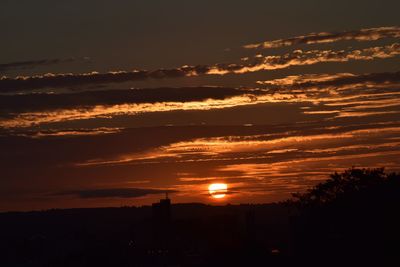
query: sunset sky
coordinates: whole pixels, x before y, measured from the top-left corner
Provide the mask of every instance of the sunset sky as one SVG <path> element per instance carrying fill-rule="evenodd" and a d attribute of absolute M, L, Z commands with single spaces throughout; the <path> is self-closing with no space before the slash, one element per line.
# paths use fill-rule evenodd
<path fill-rule="evenodd" d="M 0 2 L 0 211 L 152 204 L 168 192 L 173 202 L 201 202 L 215 205 L 245 203 L 265 203 L 287 199 L 292 192 L 302 191 L 326 178 L 330 173 L 352 167 L 384 167 L 389 171 L 400 171 L 400 2 L 395 0 L 333 1 L 266 1 L 256 0 L 238 1 L 118 0 L 52 1 L 5 0 Z M 223 183 L 229 185 L 225 197 L 217 199 L 210 197 L 208 186 L 213 183 Z"/>

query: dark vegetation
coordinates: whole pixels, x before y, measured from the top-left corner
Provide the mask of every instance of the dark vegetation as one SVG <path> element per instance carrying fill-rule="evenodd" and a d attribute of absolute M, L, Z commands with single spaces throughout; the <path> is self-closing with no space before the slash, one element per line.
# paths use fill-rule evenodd
<path fill-rule="evenodd" d="M 305 193 L 294 194 L 294 199 L 287 203 L 297 210 L 298 214 L 292 218 L 292 256 L 305 260 L 316 260 L 330 264 L 350 264 L 354 265 L 395 266 L 400 263 L 398 252 L 400 245 L 400 174 L 392 173 L 385 173 L 383 169 L 359 169 L 353 168 L 341 173 L 335 173 L 326 181 L 317 185 Z"/>
<path fill-rule="evenodd" d="M 330 179 L 303 193 L 294 194 L 293 199 L 283 203 L 256 205 L 242 205 L 212 206 L 200 204 L 180 204 L 170 205 L 165 201 L 150 207 L 137 207 L 58 210 L 0 214 L 0 266 L 191 266 L 364 266 L 399 266 L 400 218 L 400 174 L 388 174 L 382 169 L 353 169 L 333 174 Z"/>

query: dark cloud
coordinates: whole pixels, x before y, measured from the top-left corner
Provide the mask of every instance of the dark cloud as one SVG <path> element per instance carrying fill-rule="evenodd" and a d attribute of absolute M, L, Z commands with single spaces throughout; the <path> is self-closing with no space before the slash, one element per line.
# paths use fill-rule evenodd
<path fill-rule="evenodd" d="M 371 28 L 351 31 L 337 32 L 336 33 L 332 32 L 311 33 L 307 35 L 294 37 L 292 38 L 267 41 L 260 43 L 245 45 L 244 48 L 251 49 L 260 49 L 277 48 L 281 47 L 297 45 L 302 44 L 314 44 L 329 43 L 347 40 L 364 41 L 372 41 L 384 38 L 396 38 L 400 37 L 400 27 L 395 26 L 391 27 L 385 27 Z"/>
<path fill-rule="evenodd" d="M 141 70 L 127 71 L 116 71 L 105 73 L 100 73 L 96 72 L 76 74 L 69 73 L 61 74 L 50 74 L 34 76 L 12 78 L 4 77 L 0 79 L 0 92 L 8 92 L 28 90 L 32 90 L 40 88 L 58 88 L 73 87 L 89 85 L 112 83 L 119 83 L 123 82 L 143 80 L 151 78 L 155 79 L 184 77 L 187 76 L 204 74 L 208 71 L 208 67 L 198 66 L 184 66 L 176 69 L 160 69 L 152 71 Z"/>
<path fill-rule="evenodd" d="M 0 73 L 5 73 L 11 70 L 20 69 L 29 69 L 34 68 L 40 66 L 54 65 L 57 64 L 73 62 L 80 60 L 88 60 L 89 58 L 84 57 L 86 58 L 77 58 L 57 59 L 44 59 L 40 60 L 24 61 L 15 62 L 7 63 L 0 64 Z"/>
<path fill-rule="evenodd" d="M 161 189 L 139 188 L 108 188 L 106 189 L 91 189 L 85 190 L 67 191 L 54 194 L 55 196 L 68 195 L 73 195 L 83 199 L 96 198 L 134 198 L 141 197 L 152 194 L 173 193 L 179 192 L 175 190 Z"/>

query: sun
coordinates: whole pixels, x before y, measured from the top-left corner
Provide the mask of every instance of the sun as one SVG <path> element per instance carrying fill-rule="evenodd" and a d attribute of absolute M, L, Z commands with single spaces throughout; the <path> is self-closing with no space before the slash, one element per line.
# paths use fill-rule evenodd
<path fill-rule="evenodd" d="M 218 199 L 223 198 L 226 196 L 227 192 L 227 188 L 228 188 L 227 184 L 223 183 L 213 183 L 215 184 L 210 184 L 208 188 L 209 192 L 210 195 L 214 198 Z"/>

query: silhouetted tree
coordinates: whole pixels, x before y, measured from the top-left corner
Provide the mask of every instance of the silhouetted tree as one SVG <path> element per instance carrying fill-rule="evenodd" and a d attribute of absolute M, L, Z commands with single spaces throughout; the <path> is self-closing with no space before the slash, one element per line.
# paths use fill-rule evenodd
<path fill-rule="evenodd" d="M 387 266 L 383 263 L 396 258 L 398 243 L 400 239 L 399 229 L 400 221 L 399 217 L 400 205 L 400 173 L 386 173 L 383 168 L 371 169 L 364 169 L 352 168 L 340 173 L 335 172 L 328 180 L 317 185 L 305 192 L 293 194 L 293 199 L 288 202 L 298 209 L 298 214 L 293 220 L 294 250 L 297 255 L 308 257 L 318 257 L 328 259 L 332 261 L 352 260 L 356 262 L 371 263 L 372 259 L 382 266 Z"/>
<path fill-rule="evenodd" d="M 345 201 L 356 201 L 362 198 L 368 202 L 372 201 L 377 202 L 385 201 L 389 199 L 395 200 L 399 200 L 400 173 L 385 173 L 384 168 L 368 169 L 362 169 L 352 168 L 340 173 L 336 172 L 329 177 L 331 178 L 315 186 L 304 193 L 295 193 L 291 202 L 301 208 L 312 208 L 323 207 Z"/>

